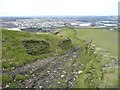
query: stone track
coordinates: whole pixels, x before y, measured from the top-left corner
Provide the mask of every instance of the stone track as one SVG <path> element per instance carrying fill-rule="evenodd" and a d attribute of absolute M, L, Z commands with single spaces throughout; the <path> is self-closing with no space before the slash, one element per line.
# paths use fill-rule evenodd
<path fill-rule="evenodd" d="M 19 86 L 19 87 L 24 88 L 42 88 L 57 87 L 72 88 L 73 86 L 74 81 L 77 79 L 78 71 L 78 70 L 76 66 L 76 62 L 80 56 L 81 48 L 80 46 L 75 46 L 77 47 L 73 48 L 67 52 L 63 55 L 48 59 L 38 60 L 34 62 L 27 64 L 26 66 L 20 67 L 12 71 L 2 73 L 4 74 L 2 75 L 9 75 L 13 77 L 17 74 L 24 75 L 31 75 L 31 77 L 29 79 L 22 82 L 21 83 Z M 70 62 L 71 61 L 72 61 L 70 65 L 66 66 L 65 65 Z M 62 80 L 66 81 L 65 83 L 59 82 Z"/>

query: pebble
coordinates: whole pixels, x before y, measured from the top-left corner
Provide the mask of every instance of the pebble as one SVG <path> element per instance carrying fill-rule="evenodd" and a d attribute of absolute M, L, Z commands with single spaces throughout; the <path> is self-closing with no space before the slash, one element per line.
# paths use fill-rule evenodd
<path fill-rule="evenodd" d="M 73 53 L 76 54 L 76 52 Z"/>
<path fill-rule="evenodd" d="M 37 67 L 39 65 L 34 65 Z"/>
<path fill-rule="evenodd" d="M 73 72 L 74 74 L 78 74 L 78 72 Z"/>
<path fill-rule="evenodd" d="M 50 71 L 47 71 L 47 73 L 50 73 Z"/>
<path fill-rule="evenodd" d="M 32 73 L 32 71 L 29 72 Z"/>
<path fill-rule="evenodd" d="M 58 82 L 59 85 L 61 82 Z"/>
<path fill-rule="evenodd" d="M 30 65 L 26 66 L 29 67 L 30 67 Z"/>
<path fill-rule="evenodd" d="M 33 74 L 32 76 L 34 77 L 36 75 Z"/>
<path fill-rule="evenodd" d="M 79 71 L 78 74 L 80 74 L 84 71 Z"/>
<path fill-rule="evenodd" d="M 46 81 L 47 83 L 51 81 Z"/>
<path fill-rule="evenodd" d="M 9 63 L 12 64 L 12 62 Z"/>
<path fill-rule="evenodd" d="M 54 71 L 55 74 L 57 71 Z"/>
<path fill-rule="evenodd" d="M 70 82 L 68 83 L 72 85 L 72 82 Z"/>
<path fill-rule="evenodd" d="M 61 75 L 61 77 L 64 77 L 64 75 Z"/>
<path fill-rule="evenodd" d="M 62 70 L 62 68 L 57 68 L 60 70 Z"/>
<path fill-rule="evenodd" d="M 62 72 L 66 74 L 66 72 L 64 71 Z"/>
<path fill-rule="evenodd" d="M 51 76 L 51 80 L 53 77 L 54 76 Z"/>
<path fill-rule="evenodd" d="M 32 71 L 35 71 L 35 69 L 32 69 Z"/>
<path fill-rule="evenodd" d="M 75 77 L 78 78 L 78 76 Z"/>
<path fill-rule="evenodd" d="M 73 64 L 73 66 L 76 66 L 76 64 Z"/>
<path fill-rule="evenodd" d="M 12 67 L 12 69 L 15 69 L 15 67 Z"/>
<path fill-rule="evenodd" d="M 5 86 L 6 88 L 10 86 L 8 85 Z"/>
<path fill-rule="evenodd" d="M 25 76 L 28 76 L 26 73 Z"/>
<path fill-rule="evenodd" d="M 42 86 L 39 86 L 39 88 L 42 88 Z"/>
<path fill-rule="evenodd" d="M 73 82 L 74 81 L 77 79 L 73 78 Z"/>
<path fill-rule="evenodd" d="M 76 57 L 76 55 L 72 56 L 75 57 Z"/>
<path fill-rule="evenodd" d="M 32 67 L 35 68 L 35 66 Z"/>
<path fill-rule="evenodd" d="M 72 58 L 69 59 L 72 60 Z"/>
<path fill-rule="evenodd" d="M 93 82 L 93 80 L 90 81 Z"/>

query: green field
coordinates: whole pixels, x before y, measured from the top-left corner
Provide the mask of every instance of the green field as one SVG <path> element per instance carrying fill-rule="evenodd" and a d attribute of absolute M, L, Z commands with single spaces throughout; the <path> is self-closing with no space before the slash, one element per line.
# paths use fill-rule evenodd
<path fill-rule="evenodd" d="M 118 32 L 116 31 L 111 31 L 104 29 L 76 29 L 77 33 L 77 37 L 82 38 L 80 39 L 88 40 L 88 41 L 92 39 L 93 43 L 94 43 L 99 47 L 103 48 L 109 51 L 110 52 L 112 56 L 118 56 Z"/>

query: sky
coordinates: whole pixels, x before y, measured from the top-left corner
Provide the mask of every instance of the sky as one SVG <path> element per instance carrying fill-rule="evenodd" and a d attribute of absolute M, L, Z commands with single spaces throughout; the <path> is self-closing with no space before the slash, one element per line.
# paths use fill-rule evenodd
<path fill-rule="evenodd" d="M 118 3 L 120 0 L 0 0 L 0 16 L 45 16 L 43 15 L 48 16 L 100 16 L 117 15 L 118 13 Z"/>

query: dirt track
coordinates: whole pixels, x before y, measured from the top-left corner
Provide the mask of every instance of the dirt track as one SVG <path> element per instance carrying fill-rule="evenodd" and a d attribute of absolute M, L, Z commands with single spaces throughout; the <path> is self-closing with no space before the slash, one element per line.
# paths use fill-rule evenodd
<path fill-rule="evenodd" d="M 73 86 L 74 81 L 77 79 L 79 71 L 76 66 L 76 62 L 80 56 L 81 48 L 80 46 L 75 46 L 77 47 L 73 48 L 69 51 L 63 55 L 48 59 L 38 60 L 32 63 L 28 64 L 25 66 L 15 69 L 15 70 L 3 73 L 3 75 L 9 75 L 13 77 L 17 74 L 24 75 L 22 76 L 26 75 L 30 75 L 33 77 L 31 77 L 27 80 L 23 82 L 21 82 L 20 86 L 19 84 L 19 89 L 20 87 L 23 88 L 44 88 L 57 87 L 72 88 Z"/>

